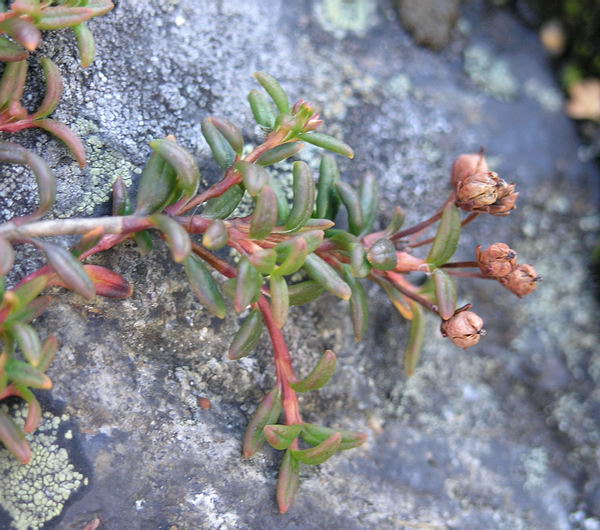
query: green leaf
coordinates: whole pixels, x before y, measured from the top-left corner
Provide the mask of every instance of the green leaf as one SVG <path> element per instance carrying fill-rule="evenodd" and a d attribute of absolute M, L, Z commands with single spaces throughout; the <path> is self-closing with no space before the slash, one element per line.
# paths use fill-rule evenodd
<path fill-rule="evenodd" d="M 252 197 L 256 197 L 263 187 L 269 182 L 270 176 L 268 171 L 261 166 L 256 164 L 250 163 L 246 161 L 238 161 L 235 166 L 236 170 L 242 175 L 245 188 Z"/>
<path fill-rule="evenodd" d="M 318 465 L 324 462 L 337 453 L 340 448 L 342 438 L 341 434 L 336 432 L 329 438 L 317 446 L 310 449 L 300 450 L 291 449 L 291 454 L 294 459 L 300 462 L 310 465 Z"/>
<path fill-rule="evenodd" d="M 312 280 L 302 282 L 288 286 L 289 302 L 290 305 L 302 305 L 310 302 L 316 299 L 324 292 L 324 288 L 319 283 Z"/>
<path fill-rule="evenodd" d="M 337 181 L 335 187 L 342 202 L 346 208 L 348 215 L 349 231 L 353 234 L 357 235 L 363 230 L 364 220 L 359 198 L 355 190 L 348 184 L 342 181 Z"/>
<path fill-rule="evenodd" d="M 201 175 L 195 159 L 188 151 L 173 141 L 168 139 L 158 139 L 150 142 L 150 146 L 173 166 L 177 174 L 182 189 L 187 197 L 195 194 L 199 186 Z"/>
<path fill-rule="evenodd" d="M 347 450 L 361 446 L 367 440 L 368 436 L 364 433 L 342 430 L 337 430 L 321 426 L 314 424 L 304 423 L 301 435 L 306 442 L 312 445 L 318 445 L 337 433 L 339 433 L 342 437 L 339 449 L 340 451 Z"/>
<path fill-rule="evenodd" d="M 96 52 L 95 41 L 92 33 L 89 29 L 86 23 L 81 23 L 76 25 L 72 28 L 76 36 L 82 67 L 85 68 L 89 67 L 94 61 Z"/>
<path fill-rule="evenodd" d="M 40 423 L 42 414 L 40 403 L 29 389 L 23 385 L 16 383 L 14 385 L 20 397 L 26 401 L 28 405 L 28 413 L 25 421 L 24 428 L 24 433 L 32 433 L 36 430 Z"/>
<path fill-rule="evenodd" d="M 64 88 L 64 84 L 59 70 L 54 62 L 47 58 L 42 58 L 40 62 L 44 71 L 46 86 L 46 92 L 43 101 L 36 111 L 31 117 L 31 119 L 35 119 L 44 118 L 52 114 L 59 102 Z"/>
<path fill-rule="evenodd" d="M 237 312 L 241 312 L 251 304 L 256 302 L 260 296 L 260 292 L 262 284 L 262 277 L 258 271 L 252 265 L 247 258 L 242 258 L 238 268 L 236 289 L 234 301 L 234 306 Z"/>
<path fill-rule="evenodd" d="M 39 364 L 41 357 L 41 343 L 38 335 L 34 328 L 28 324 L 20 322 L 15 322 L 10 327 L 10 333 L 14 338 L 25 358 L 31 365 L 35 367 Z"/>
<path fill-rule="evenodd" d="M 255 89 L 248 94 L 248 100 L 255 120 L 259 125 L 268 129 L 273 129 L 276 121 L 276 115 L 269 100 L 263 93 Z"/>
<path fill-rule="evenodd" d="M 293 231 L 303 226 L 312 215 L 315 201 L 316 190 L 314 184 L 312 173 L 309 167 L 305 162 L 299 161 L 293 163 L 293 192 L 294 196 L 292 209 L 286 221 L 286 226 L 288 230 Z"/>
<path fill-rule="evenodd" d="M 328 291 L 344 300 L 349 300 L 351 296 L 351 289 L 340 277 L 336 271 L 327 263 L 315 254 L 310 254 L 306 259 L 303 266 L 306 271 L 311 278 L 321 284 Z"/>
<path fill-rule="evenodd" d="M 445 208 L 430 252 L 427 258 L 427 262 L 434 266 L 438 266 L 442 265 L 450 260 L 456 251 L 459 242 L 461 229 L 461 222 L 459 210 L 453 203 L 449 203 Z"/>
<path fill-rule="evenodd" d="M 176 172 L 173 166 L 165 160 L 162 156 L 155 152 L 151 156 L 144 168 L 140 177 L 138 188 L 135 213 L 141 216 L 158 212 L 177 201 L 181 194 L 178 184 Z"/>
<path fill-rule="evenodd" d="M 234 185 L 221 195 L 211 199 L 207 202 L 202 214 L 206 217 L 221 219 L 225 219 L 234 212 L 242 199 L 244 194 L 243 188 L 239 185 Z"/>
<path fill-rule="evenodd" d="M 175 262 L 180 263 L 184 261 L 191 251 L 191 241 L 188 233 L 181 225 L 169 216 L 162 214 L 156 214 L 149 218 L 163 233 L 171 252 L 172 258 Z"/>
<path fill-rule="evenodd" d="M 15 17 L 17 18 L 8 19 L 0 23 L 0 32 L 8 34 L 15 40 L 30 52 L 35 50 L 38 46 L 41 40 L 41 33 L 37 27 L 31 22 L 22 17 Z"/>
<path fill-rule="evenodd" d="M 266 440 L 272 447 L 278 450 L 286 450 L 300 434 L 302 430 L 302 424 L 296 424 L 294 425 L 268 425 L 264 427 L 264 432 Z"/>
<path fill-rule="evenodd" d="M 298 271 L 303 266 L 308 255 L 308 245 L 305 239 L 301 237 L 295 237 L 281 244 L 274 248 L 278 252 L 278 257 L 283 259 L 282 263 L 276 268 L 274 272 L 279 275 L 284 276 L 292 274 Z"/>
<path fill-rule="evenodd" d="M 5 238 L 0 238 L 0 276 L 6 275 L 11 269 L 14 263 L 14 252 L 12 247 L 10 243 Z"/>
<path fill-rule="evenodd" d="M 51 209 L 54 203 L 56 194 L 56 180 L 54 174 L 46 162 L 40 156 L 27 150 L 23 150 L 25 164 L 31 169 L 35 176 L 38 190 L 39 200 L 39 204 L 37 209 L 30 217 L 31 220 L 40 218 Z"/>
<path fill-rule="evenodd" d="M 56 337 L 52 335 L 47 338 L 42 345 L 40 360 L 37 369 L 41 372 L 45 372 L 51 363 L 54 358 L 58 348 L 58 343 Z"/>
<path fill-rule="evenodd" d="M 359 281 L 353 277 L 349 266 L 344 265 L 344 279 L 351 289 L 352 293 L 350 300 L 350 312 L 353 325 L 355 340 L 358 342 L 362 340 L 368 328 L 368 304 L 366 291 Z"/>
<path fill-rule="evenodd" d="M 201 127 L 203 135 L 210 147 L 213 157 L 222 168 L 225 169 L 229 168 L 234 162 L 236 158 L 236 154 L 232 146 L 215 125 L 210 118 L 206 118 L 201 122 Z"/>
<path fill-rule="evenodd" d="M 425 318 L 421 305 L 413 301 L 409 302 L 413 314 L 408 344 L 406 349 L 404 362 L 406 374 L 409 376 L 413 375 L 420 356 L 424 340 L 425 330 Z"/>
<path fill-rule="evenodd" d="M 271 274 L 275 267 L 277 256 L 277 254 L 275 250 L 271 248 L 267 249 L 261 249 L 256 251 L 248 256 L 248 259 L 253 266 L 262 274 Z"/>
<path fill-rule="evenodd" d="M 15 311 L 26 306 L 30 303 L 46 288 L 49 279 L 48 275 L 40 275 L 28 281 L 22 285 L 14 289 L 12 292 L 17 301 Z"/>
<path fill-rule="evenodd" d="M 94 10 L 82 7 L 67 7 L 59 6 L 57 7 L 48 7 L 43 10 L 42 16 L 37 19 L 36 24 L 37 28 L 44 30 L 52 30 L 61 29 L 77 25 L 88 20 L 94 15 Z"/>
<path fill-rule="evenodd" d="M 289 301 L 288 286 L 284 277 L 273 273 L 270 278 L 271 307 L 274 323 L 278 328 L 282 328 L 287 320 L 289 308 Z"/>
<path fill-rule="evenodd" d="M 278 211 L 277 210 L 277 199 L 274 191 L 268 186 L 264 186 L 258 196 L 250 224 L 249 235 L 250 239 L 254 239 L 258 240 L 265 239 L 271 233 L 277 222 Z"/>
<path fill-rule="evenodd" d="M 35 121 L 35 126 L 40 128 L 53 135 L 64 143 L 78 163 L 81 168 L 85 167 L 86 161 L 85 148 L 80 138 L 68 127 L 64 124 L 51 119 L 46 118 L 44 119 L 39 119 Z"/>
<path fill-rule="evenodd" d="M 304 146 L 302 143 L 294 142 L 287 142 L 267 151 L 257 159 L 256 163 L 262 166 L 268 166 L 284 160 L 298 153 Z"/>
<path fill-rule="evenodd" d="M 397 258 L 396 249 L 393 243 L 388 238 L 381 238 L 374 243 L 369 249 L 367 253 L 367 258 L 370 264 L 375 268 L 379 270 L 392 270 L 396 268 L 397 264 Z"/>
<path fill-rule="evenodd" d="M 153 250 L 153 242 L 151 234 L 146 230 L 134 233 L 134 239 L 136 243 L 139 252 L 143 257 Z"/>
<path fill-rule="evenodd" d="M 372 229 L 378 213 L 379 201 L 379 185 L 373 173 L 368 172 L 363 178 L 361 182 L 359 195 L 360 197 L 360 205 L 363 217 L 362 234 L 368 234 Z"/>
<path fill-rule="evenodd" d="M 286 194 L 282 187 L 279 183 L 275 178 L 269 178 L 269 184 L 274 191 L 276 195 L 277 202 L 278 220 L 278 224 L 284 224 L 289 216 L 290 208 Z"/>
<path fill-rule="evenodd" d="M 390 238 L 399 231 L 403 224 L 406 216 L 405 212 L 400 206 L 396 206 L 391 220 L 389 224 L 384 231 L 385 237 Z"/>
<path fill-rule="evenodd" d="M 80 262 L 67 250 L 62 247 L 49 243 L 36 242 L 37 246 L 42 249 L 46 256 L 49 264 L 54 270 L 67 288 L 76 292 L 85 298 L 90 299 L 94 297 L 95 293 L 95 288 L 93 283 Z"/>
<path fill-rule="evenodd" d="M 230 121 L 223 118 L 211 117 L 208 119 L 218 130 L 231 146 L 235 153 L 241 156 L 244 146 L 244 140 L 240 129 Z"/>
<path fill-rule="evenodd" d="M 0 109 L 6 109 L 13 102 L 17 102 L 21 99 L 23 94 L 28 67 L 27 60 L 8 63 L 5 67 L 3 74 L 0 80 Z"/>
<path fill-rule="evenodd" d="M 32 455 L 31 450 L 25 438 L 25 434 L 23 432 L 12 420 L 7 414 L 0 410 L 0 440 L 4 445 L 22 464 L 30 463 Z"/>
<path fill-rule="evenodd" d="M 278 385 L 264 397 L 252 417 L 245 433 L 243 445 L 243 454 L 244 458 L 249 458 L 257 452 L 265 441 L 264 431 L 264 427 L 269 424 L 276 424 L 282 412 L 281 391 Z"/>
<path fill-rule="evenodd" d="M 132 211 L 131 202 L 129 196 L 128 190 L 122 177 L 118 175 L 113 183 L 112 194 L 112 216 L 122 216 L 129 215 Z"/>
<path fill-rule="evenodd" d="M 0 61 L 5 62 L 10 62 L 21 61 L 26 60 L 28 56 L 28 52 L 20 45 L 15 43 L 4 37 L 0 37 Z"/>
<path fill-rule="evenodd" d="M 262 315 L 260 311 L 256 310 L 252 310 L 248 316 L 244 320 L 238 331 L 235 335 L 228 352 L 228 356 L 230 360 L 238 360 L 252 353 L 259 343 L 264 327 Z"/>
<path fill-rule="evenodd" d="M 213 250 L 218 250 L 224 247 L 229 242 L 229 233 L 226 225 L 221 219 L 215 219 L 209 226 L 203 236 L 202 243 L 206 248 Z"/>
<path fill-rule="evenodd" d="M 357 242 L 350 245 L 349 255 L 350 253 L 350 264 L 353 276 L 357 278 L 363 278 L 367 277 L 371 269 L 367 259 L 367 254 L 361 242 Z"/>
<path fill-rule="evenodd" d="M 350 146 L 340 140 L 326 134 L 315 132 L 310 133 L 301 133 L 297 134 L 297 137 L 304 141 L 333 152 L 346 156 L 351 159 L 354 158 L 354 152 Z"/>
<path fill-rule="evenodd" d="M 336 161 L 333 156 L 326 154 L 321 159 L 319 177 L 317 188 L 316 211 L 316 217 L 321 218 L 334 219 L 337 212 L 337 206 L 339 202 L 339 198 L 335 190 L 335 183 L 339 178 L 339 172 Z"/>
<path fill-rule="evenodd" d="M 292 388 L 298 392 L 306 392 L 320 389 L 327 384 L 335 372 L 336 364 L 336 354 L 331 350 L 326 350 L 314 369 L 303 380 L 291 384 Z"/>
<path fill-rule="evenodd" d="M 11 359 L 6 366 L 6 371 L 10 380 L 24 385 L 29 387 L 47 390 L 52 389 L 52 382 L 49 377 L 40 370 L 29 364 L 16 359 Z"/>
<path fill-rule="evenodd" d="M 435 269 L 432 274 L 433 280 L 435 287 L 436 303 L 440 317 L 444 320 L 450 319 L 454 314 L 456 309 L 457 297 L 456 285 L 453 279 L 440 269 Z"/>
<path fill-rule="evenodd" d="M 280 513 L 283 514 L 288 511 L 293 502 L 299 486 L 300 475 L 299 474 L 299 462 L 292 457 L 291 450 L 288 449 L 284 455 L 279 472 L 277 486 L 277 499 Z"/>
<path fill-rule="evenodd" d="M 14 322 L 29 323 L 40 316 L 49 306 L 52 301 L 51 296 L 38 296 L 31 301 L 28 305 L 10 313 L 4 322 L 4 324 L 8 325 Z"/>
<path fill-rule="evenodd" d="M 210 272 L 201 260 L 191 253 L 184 261 L 184 268 L 193 291 L 202 304 L 214 315 L 220 318 L 224 318 L 226 314 L 226 307 L 221 294 Z"/>
<path fill-rule="evenodd" d="M 278 81 L 271 75 L 265 72 L 257 72 L 253 75 L 272 98 L 280 113 L 285 113 L 289 111 L 289 102 L 287 94 Z"/>

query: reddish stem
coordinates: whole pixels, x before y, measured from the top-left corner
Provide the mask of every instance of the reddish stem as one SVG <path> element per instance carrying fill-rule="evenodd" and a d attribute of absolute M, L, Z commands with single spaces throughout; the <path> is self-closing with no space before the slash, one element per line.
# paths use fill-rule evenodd
<path fill-rule="evenodd" d="M 392 271 L 388 271 L 384 274 L 393 282 L 395 288 L 399 290 L 402 294 L 416 302 L 435 314 L 439 316 L 438 310 L 437 306 L 433 304 L 428 300 L 411 289 L 407 287 L 407 283 L 401 274 Z"/>

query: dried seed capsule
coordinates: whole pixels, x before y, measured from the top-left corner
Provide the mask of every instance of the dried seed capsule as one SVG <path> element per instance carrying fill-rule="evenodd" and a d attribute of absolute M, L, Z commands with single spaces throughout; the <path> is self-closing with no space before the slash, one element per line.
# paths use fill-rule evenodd
<path fill-rule="evenodd" d="M 481 250 L 480 244 L 476 250 L 477 263 L 482 272 L 488 276 L 499 278 L 506 276 L 516 268 L 517 264 L 517 253 L 504 243 L 494 243 L 486 250 Z"/>
<path fill-rule="evenodd" d="M 467 310 L 458 310 L 451 318 L 442 322 L 441 327 L 442 335 L 451 339 L 454 344 L 462 348 L 466 349 L 475 345 L 479 342 L 481 336 L 485 335 L 485 331 L 483 328 L 483 320 L 474 312 Z"/>
<path fill-rule="evenodd" d="M 459 182 L 472 175 L 480 173 L 485 173 L 489 171 L 486 159 L 483 153 L 478 153 L 474 154 L 462 154 L 454 161 L 452 169 L 451 182 L 453 186 L 456 186 Z"/>
<path fill-rule="evenodd" d="M 518 266 L 509 274 L 499 279 L 501 284 L 519 297 L 523 297 L 531 293 L 536 290 L 538 282 L 542 279 L 531 265 L 527 264 L 523 264 Z"/>
<path fill-rule="evenodd" d="M 492 172 L 484 172 L 471 175 L 458 182 L 456 188 L 457 199 L 459 204 L 465 209 L 474 210 L 494 204 L 498 197 L 498 187 L 500 180 L 497 174 Z"/>

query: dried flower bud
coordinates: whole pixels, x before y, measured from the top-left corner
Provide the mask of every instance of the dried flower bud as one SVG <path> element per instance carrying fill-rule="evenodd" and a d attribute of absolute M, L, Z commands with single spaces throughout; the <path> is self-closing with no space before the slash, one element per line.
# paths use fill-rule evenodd
<path fill-rule="evenodd" d="M 483 321 L 478 315 L 471 311 L 459 309 L 450 319 L 442 322 L 441 327 L 441 331 L 442 335 L 451 339 L 454 344 L 462 348 L 466 349 L 475 345 L 479 342 L 481 336 L 485 334 L 483 327 Z"/>
<path fill-rule="evenodd" d="M 537 287 L 537 283 L 542 279 L 531 265 L 527 264 L 522 264 L 505 277 L 499 279 L 502 285 L 518 296 L 523 297 L 533 292 Z"/>
<path fill-rule="evenodd" d="M 488 276 L 499 278 L 506 276 L 514 270 L 517 266 L 516 252 L 504 243 L 494 243 L 486 250 L 481 251 L 481 246 L 478 246 L 476 250 L 477 262 L 482 272 Z"/>
<path fill-rule="evenodd" d="M 485 172 L 471 175 L 458 182 L 456 185 L 457 203 L 464 209 L 477 211 L 477 210 L 495 203 L 498 197 L 498 186 L 501 179 L 493 172 Z"/>
<path fill-rule="evenodd" d="M 470 176 L 475 174 L 488 172 L 489 171 L 486 159 L 482 152 L 475 154 L 463 154 L 458 157 L 453 164 L 451 178 L 451 182 L 454 187 L 461 181 Z"/>
<path fill-rule="evenodd" d="M 497 216 L 504 216 L 509 215 L 512 210 L 516 208 L 516 203 L 519 193 L 514 191 L 515 189 L 515 185 L 511 184 L 507 186 L 507 191 L 492 205 L 486 208 L 486 213 Z"/>

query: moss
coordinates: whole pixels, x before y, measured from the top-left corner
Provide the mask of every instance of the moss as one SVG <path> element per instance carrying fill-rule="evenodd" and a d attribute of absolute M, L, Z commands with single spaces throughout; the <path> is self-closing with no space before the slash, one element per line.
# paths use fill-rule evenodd
<path fill-rule="evenodd" d="M 33 455 L 31 465 L 21 465 L 4 448 L 0 448 L 0 504 L 12 519 L 12 527 L 17 530 L 38 529 L 43 527 L 45 523 L 61 513 L 66 502 L 76 490 L 87 484 L 87 478 L 76 470 L 70 460 L 68 452 L 61 444 L 61 425 L 69 419 L 67 415 L 57 416 L 45 411 L 39 429 L 32 435 L 28 436 Z M 27 407 L 13 406 L 10 411 L 4 404 L 3 409 L 15 417 L 17 422 L 23 423 Z"/>

